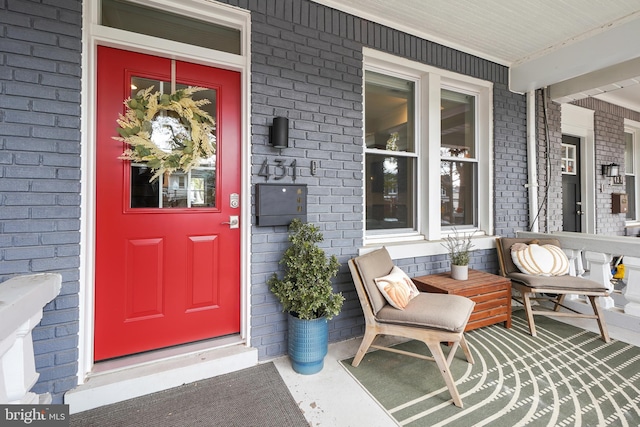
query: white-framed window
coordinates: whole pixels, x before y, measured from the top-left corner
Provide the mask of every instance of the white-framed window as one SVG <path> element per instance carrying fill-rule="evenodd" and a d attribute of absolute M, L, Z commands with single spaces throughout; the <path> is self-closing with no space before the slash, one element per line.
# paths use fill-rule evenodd
<path fill-rule="evenodd" d="M 492 83 L 407 60 L 365 48 L 364 98 L 365 158 L 365 243 L 369 245 L 388 242 L 438 241 L 453 230 L 464 231 L 476 230 L 485 235 L 493 234 L 492 204 L 493 198 L 492 172 L 493 152 L 492 129 Z"/>
<path fill-rule="evenodd" d="M 625 119 L 625 129 L 624 133 L 625 149 L 625 162 L 624 166 L 625 174 L 625 189 L 628 199 L 628 208 L 626 218 L 627 224 L 640 223 L 640 208 L 639 204 L 640 200 L 640 172 L 638 168 L 640 167 L 640 122 Z"/>

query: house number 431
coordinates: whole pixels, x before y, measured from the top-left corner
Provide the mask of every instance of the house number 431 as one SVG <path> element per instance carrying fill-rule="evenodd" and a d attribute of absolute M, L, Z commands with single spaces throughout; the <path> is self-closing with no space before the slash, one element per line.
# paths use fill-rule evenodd
<path fill-rule="evenodd" d="M 270 165 L 268 160 L 266 158 L 263 162 L 258 175 L 266 178 L 267 181 L 272 178 L 275 180 L 280 180 L 288 176 L 291 176 L 292 180 L 295 181 L 297 177 L 297 160 L 292 160 L 288 165 L 285 159 L 275 159 L 274 164 Z"/>

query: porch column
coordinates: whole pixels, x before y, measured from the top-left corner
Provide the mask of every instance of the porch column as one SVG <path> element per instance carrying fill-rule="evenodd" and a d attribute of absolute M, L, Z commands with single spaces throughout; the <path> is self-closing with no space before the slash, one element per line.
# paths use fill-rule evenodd
<path fill-rule="evenodd" d="M 0 283 L 0 350 L 0 404 L 26 404 L 51 403 L 51 397 L 48 393 L 44 395 L 38 395 L 29 391 L 35 384 L 39 376 L 35 369 L 35 362 L 32 338 L 32 330 L 41 321 L 43 307 L 57 296 L 61 288 L 61 275 L 52 273 L 19 276 Z"/>
<path fill-rule="evenodd" d="M 599 252 L 585 251 L 585 258 L 588 262 L 590 268 L 589 279 L 598 282 L 608 289 L 610 293 L 613 292 L 613 286 L 611 282 L 612 277 L 610 264 L 612 259 L 612 255 Z M 612 297 L 599 297 L 599 302 L 602 308 L 606 309 L 610 309 L 614 307 L 614 301 Z"/>
<path fill-rule="evenodd" d="M 625 256 L 624 255 L 624 260 L 626 287 L 623 294 L 628 303 L 624 307 L 624 312 L 627 314 L 640 317 L 640 258 Z"/>

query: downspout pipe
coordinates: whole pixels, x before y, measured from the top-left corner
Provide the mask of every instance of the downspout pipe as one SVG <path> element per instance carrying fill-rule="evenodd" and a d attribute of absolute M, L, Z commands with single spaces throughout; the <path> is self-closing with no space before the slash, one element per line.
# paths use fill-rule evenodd
<path fill-rule="evenodd" d="M 529 208 L 529 231 L 535 232 L 539 232 L 538 213 L 539 206 L 538 201 L 537 149 L 536 130 L 536 102 L 535 91 L 530 91 L 526 93 L 526 115 L 527 137 L 527 157 L 528 183 L 524 185 L 528 188 Z"/>

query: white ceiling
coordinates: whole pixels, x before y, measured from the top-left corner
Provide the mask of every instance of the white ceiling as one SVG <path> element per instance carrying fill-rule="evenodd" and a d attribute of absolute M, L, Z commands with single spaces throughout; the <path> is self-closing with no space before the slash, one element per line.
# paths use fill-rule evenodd
<path fill-rule="evenodd" d="M 373 0 L 314 0 L 319 3 L 510 67 L 511 90 L 519 92 L 550 86 L 552 97 L 561 102 L 592 96 L 620 104 L 640 111 L 640 0 Z"/>

